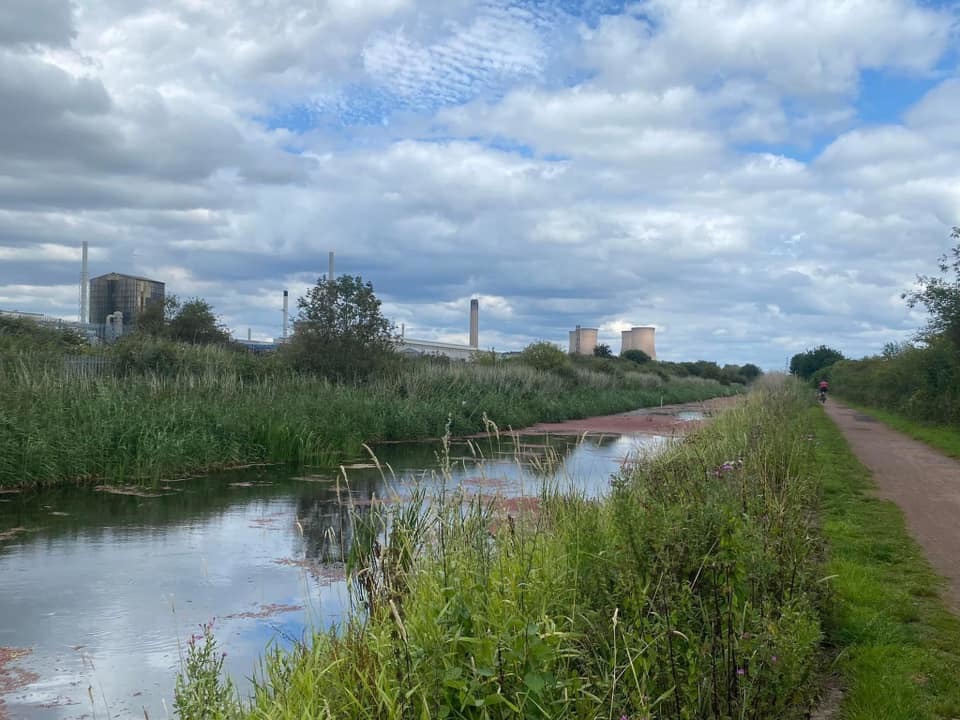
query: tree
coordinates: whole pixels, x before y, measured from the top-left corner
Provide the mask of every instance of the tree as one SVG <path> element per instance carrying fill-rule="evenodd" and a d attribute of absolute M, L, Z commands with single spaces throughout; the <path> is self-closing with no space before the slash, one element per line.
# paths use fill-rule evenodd
<path fill-rule="evenodd" d="M 194 344 L 226 344 L 230 342 L 230 335 L 214 313 L 210 304 L 199 298 L 194 298 L 181 305 L 176 311 L 168 325 L 167 330 L 171 339 Z"/>
<path fill-rule="evenodd" d="M 200 298 L 193 298 L 182 304 L 177 295 L 167 295 L 162 302 L 150 302 L 137 317 L 136 326 L 137 333 L 194 344 L 228 344 L 231 336 L 214 313 L 211 304 Z"/>
<path fill-rule="evenodd" d="M 740 373 L 747 382 L 752 382 L 760 376 L 763 375 L 763 371 L 757 366 L 751 363 L 747 363 L 740 368 Z"/>
<path fill-rule="evenodd" d="M 622 358 L 638 364 L 644 364 L 651 361 L 651 357 L 644 351 L 637 349 L 630 349 L 621 354 Z"/>
<path fill-rule="evenodd" d="M 791 358 L 789 370 L 791 374 L 806 379 L 812 378 L 826 368 L 844 358 L 842 353 L 826 346 L 822 345 L 811 350 L 796 354 Z"/>
<path fill-rule="evenodd" d="M 369 282 L 364 283 L 360 276 L 344 275 L 329 283 L 324 275 L 308 291 L 306 296 L 298 299 L 299 314 L 294 323 L 294 334 L 284 351 L 295 367 L 302 370 L 318 373 L 337 381 L 356 380 L 367 376 L 386 361 L 394 352 L 394 326 L 381 314 L 381 304 Z"/>
<path fill-rule="evenodd" d="M 167 295 L 162 302 L 153 301 L 147 303 L 143 310 L 137 315 L 135 327 L 137 332 L 156 337 L 166 337 L 169 324 L 180 306 L 179 300 L 176 295 Z"/>
<path fill-rule="evenodd" d="M 569 366 L 570 362 L 569 358 L 563 350 L 552 343 L 545 341 L 540 341 L 529 344 L 520 352 L 520 362 L 541 371 L 555 371 Z"/>
<path fill-rule="evenodd" d="M 956 352 L 960 355 L 960 227 L 953 227 L 950 238 L 958 242 L 951 250 L 940 257 L 938 265 L 942 277 L 918 275 L 916 280 L 917 288 L 902 295 L 911 309 L 921 304 L 931 314 L 927 326 L 918 333 L 918 339 L 927 343 L 937 335 L 945 335 L 952 344 Z M 953 278 L 948 277 L 953 273 Z"/>
<path fill-rule="evenodd" d="M 594 356 L 604 358 L 609 358 L 613 357 L 612 351 L 609 345 L 605 344 L 598 344 L 594 349 L 593 354 Z"/>

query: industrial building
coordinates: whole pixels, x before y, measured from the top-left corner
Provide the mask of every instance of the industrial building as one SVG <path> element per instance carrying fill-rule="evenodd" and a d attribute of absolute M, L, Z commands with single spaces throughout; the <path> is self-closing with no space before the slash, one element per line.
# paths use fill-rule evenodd
<path fill-rule="evenodd" d="M 586 355 L 593 355 L 598 343 L 598 329 L 594 328 L 584 328 L 577 326 L 575 330 L 569 333 L 569 354 Z"/>
<path fill-rule="evenodd" d="M 90 279 L 89 284 L 89 322 L 100 325 L 110 322 L 107 316 L 115 316 L 119 312 L 124 327 L 133 327 L 139 315 L 148 305 L 156 302 L 163 303 L 165 296 L 165 287 L 164 283 L 145 278 L 117 273 L 109 273 Z"/>
<path fill-rule="evenodd" d="M 622 343 L 621 350 L 621 354 L 629 350 L 640 350 L 647 354 L 651 359 L 656 360 L 655 339 L 655 327 L 651 326 L 639 326 L 634 327 L 629 330 L 622 331 L 621 336 Z"/>

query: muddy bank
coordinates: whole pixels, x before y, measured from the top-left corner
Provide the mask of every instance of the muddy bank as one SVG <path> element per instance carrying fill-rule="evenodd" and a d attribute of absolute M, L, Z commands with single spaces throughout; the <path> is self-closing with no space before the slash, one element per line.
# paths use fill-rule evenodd
<path fill-rule="evenodd" d="M 31 650 L 11 647 L 0 647 L 0 720 L 7 720 L 12 717 L 7 714 L 3 697 L 32 683 L 39 679 L 39 676 L 16 666 L 12 663 L 31 654 Z"/>
<path fill-rule="evenodd" d="M 730 407 L 740 400 L 736 397 L 726 397 L 704 401 L 652 408 L 644 408 L 620 414 L 593 417 L 554 423 L 539 423 L 520 431 L 521 434 L 629 434 L 642 433 L 662 435 L 670 435 L 687 433 L 703 425 L 713 415 L 725 408 Z"/>

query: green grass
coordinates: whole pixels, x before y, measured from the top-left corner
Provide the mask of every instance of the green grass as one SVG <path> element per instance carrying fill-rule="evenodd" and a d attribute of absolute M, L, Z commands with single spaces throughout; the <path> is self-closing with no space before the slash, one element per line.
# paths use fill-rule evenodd
<path fill-rule="evenodd" d="M 505 427 L 617 412 L 667 402 L 687 402 L 737 392 L 718 383 L 697 378 L 667 378 L 636 372 L 609 375 L 577 367 L 562 375 L 512 364 L 490 367 L 460 364 L 445 366 L 411 363 L 359 385 L 336 385 L 319 378 L 301 375 L 217 348 L 196 349 L 160 346 L 158 351 L 180 352 L 175 375 L 139 371 L 119 376 L 77 377 L 64 372 L 61 357 L 42 359 L 26 355 L 0 357 L 0 486 L 37 485 L 105 479 L 113 481 L 148 480 L 257 461 L 286 462 L 328 465 L 360 452 L 363 442 L 441 437 L 448 422 L 455 435 L 483 431 L 485 416 Z"/>
<path fill-rule="evenodd" d="M 489 498 L 463 498 L 454 487 L 439 497 L 385 510 L 386 517 L 369 510 L 355 516 L 348 567 L 355 604 L 351 620 L 336 633 L 319 633 L 303 647 L 268 655 L 252 700 L 210 714 L 196 698 L 223 695 L 211 679 L 218 671 L 198 653 L 177 688 L 182 717 L 308 718 L 548 718 L 634 720 L 705 718 L 777 719 L 804 718 L 815 691 L 821 631 L 817 609 L 822 601 L 820 546 L 816 533 L 817 492 L 814 451 L 801 416 L 803 396 L 788 386 L 760 391 L 695 436 L 617 478 L 609 497 L 599 502 L 543 488 L 537 512 L 505 511 Z"/>
<path fill-rule="evenodd" d="M 941 451 L 951 457 L 960 458 L 960 429 L 953 426 L 928 423 L 911 419 L 901 414 L 877 408 L 850 402 L 840 396 L 839 400 L 863 413 L 868 414 L 892 428 Z"/>
<path fill-rule="evenodd" d="M 900 511 L 894 503 L 874 498 L 868 471 L 858 462 L 834 424 L 819 411 L 812 411 L 824 493 L 822 530 L 830 551 L 826 570 L 836 593 L 825 622 L 828 638 L 838 651 L 837 661 L 847 689 L 841 716 L 846 720 L 919 720 L 960 717 L 960 620 L 948 611 L 940 597 L 944 581 L 933 572 L 916 543 L 909 537 Z"/>

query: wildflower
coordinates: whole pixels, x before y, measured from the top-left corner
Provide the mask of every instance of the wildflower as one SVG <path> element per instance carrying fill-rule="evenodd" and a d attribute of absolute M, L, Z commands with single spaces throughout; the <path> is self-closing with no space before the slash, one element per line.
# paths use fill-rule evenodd
<path fill-rule="evenodd" d="M 746 670 L 743 668 L 737 668 L 736 672 L 738 676 L 743 676 L 746 674 Z"/>
<path fill-rule="evenodd" d="M 772 664 L 776 664 L 778 661 L 778 657 L 777 655 L 773 655 L 771 659 Z"/>

